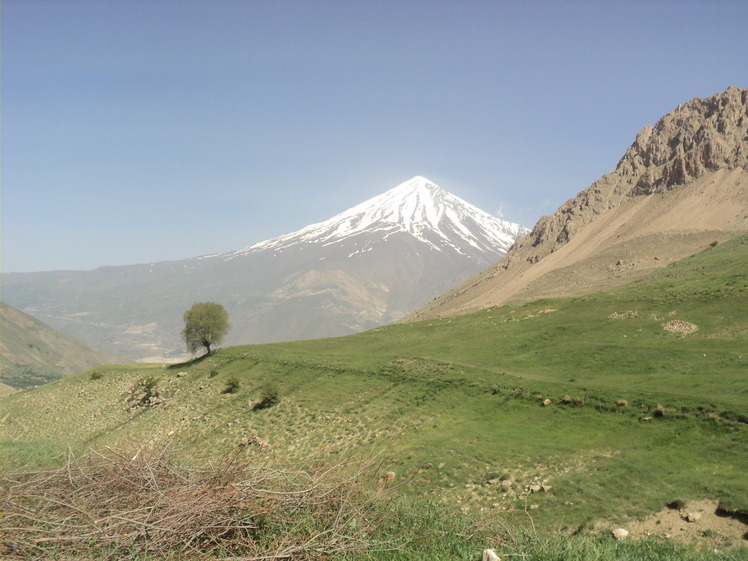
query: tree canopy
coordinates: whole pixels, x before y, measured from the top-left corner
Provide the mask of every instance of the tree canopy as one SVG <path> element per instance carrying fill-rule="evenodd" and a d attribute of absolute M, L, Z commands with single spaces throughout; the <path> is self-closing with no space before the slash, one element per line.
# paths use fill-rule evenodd
<path fill-rule="evenodd" d="M 211 354 L 211 346 L 221 343 L 230 326 L 228 320 L 228 314 L 222 305 L 214 302 L 201 302 L 195 304 L 184 313 L 185 326 L 182 332 L 188 351 L 194 354 L 201 347 L 206 347 L 206 355 Z"/>

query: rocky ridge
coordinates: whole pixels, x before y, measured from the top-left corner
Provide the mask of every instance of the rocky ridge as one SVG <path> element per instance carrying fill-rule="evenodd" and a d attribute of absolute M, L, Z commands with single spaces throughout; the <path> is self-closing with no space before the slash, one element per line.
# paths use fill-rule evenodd
<path fill-rule="evenodd" d="M 688 255 L 706 243 L 727 239 L 748 228 L 748 88 L 729 87 L 725 92 L 703 99 L 691 100 L 660 119 L 654 126 L 645 125 L 614 169 L 564 204 L 553 215 L 542 217 L 528 235 L 518 239 L 502 260 L 407 318 L 413 320 L 465 313 L 506 302 L 549 296 L 570 295 L 637 279 L 648 271 Z"/>
<path fill-rule="evenodd" d="M 627 198 L 665 192 L 703 177 L 706 173 L 723 169 L 748 168 L 748 89 L 730 87 L 723 93 L 704 99 L 694 99 L 661 118 L 654 127 L 647 125 L 641 130 L 614 170 L 562 205 L 554 215 L 542 217 L 528 236 L 516 244 L 517 250 L 528 245 L 552 252 L 568 242 L 577 230 L 600 214 L 617 206 Z M 543 252 L 538 252 L 529 259 L 539 259 Z"/>

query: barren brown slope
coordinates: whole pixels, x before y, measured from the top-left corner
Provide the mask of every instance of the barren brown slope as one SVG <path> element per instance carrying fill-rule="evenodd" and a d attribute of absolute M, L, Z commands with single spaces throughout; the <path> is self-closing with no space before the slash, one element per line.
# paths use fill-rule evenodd
<path fill-rule="evenodd" d="M 748 89 L 730 87 L 723 93 L 704 99 L 695 99 L 681 106 L 658 121 L 654 128 L 648 125 L 641 131 L 616 168 L 560 207 L 554 215 L 541 218 L 529 235 L 517 241 L 502 260 L 408 317 L 407 321 L 463 314 L 512 301 L 523 301 L 543 297 L 575 295 L 616 286 L 641 278 L 650 271 L 695 253 L 712 243 L 726 240 L 748 230 Z"/>

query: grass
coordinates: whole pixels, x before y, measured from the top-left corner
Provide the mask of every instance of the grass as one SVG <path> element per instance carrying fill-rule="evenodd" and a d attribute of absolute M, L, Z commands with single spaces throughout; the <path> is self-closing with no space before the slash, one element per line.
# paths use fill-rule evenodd
<path fill-rule="evenodd" d="M 506 523 L 501 512 L 456 511 L 441 502 L 429 498 L 398 496 L 396 488 L 373 490 L 361 480 L 377 471 L 376 457 L 345 457 L 335 463 L 315 459 L 303 465 L 290 466 L 280 461 L 268 462 L 244 451 L 234 451 L 203 466 L 189 465 L 166 450 L 155 452 L 139 449 L 136 454 L 109 449 L 77 456 L 69 452 L 62 467 L 11 474 L 3 479 L 5 532 L 0 536 L 0 550 L 6 559 L 44 558 L 107 559 L 137 559 L 144 561 L 290 558 L 389 561 L 478 559 L 483 549 L 492 548 L 503 557 L 535 560 L 670 560 L 743 559 L 745 550 L 727 550 L 716 555 L 694 547 L 657 541 L 617 542 L 606 536 L 579 530 L 573 535 L 537 531 L 532 515 L 526 511 L 523 523 Z"/>
<path fill-rule="evenodd" d="M 445 510 L 445 527 L 459 527 L 461 517 L 496 515 L 512 529 L 527 526 L 527 504 L 538 504 L 531 517 L 537 534 L 517 539 L 527 559 L 702 559 L 702 553 L 667 544 L 629 545 L 592 535 L 559 538 L 559 530 L 586 527 L 600 530 L 658 510 L 675 499 L 715 498 L 727 508 L 748 511 L 748 354 L 744 348 L 748 327 L 747 236 L 704 251 L 626 287 L 611 292 L 498 307 L 467 316 L 384 327 L 342 338 L 221 349 L 203 360 L 166 368 L 159 365 L 127 365 L 95 369 L 103 375 L 93 380 L 90 371 L 3 398 L 5 446 L 20 463 L 34 458 L 31 448 L 63 446 L 170 447 L 187 457 L 206 462 L 253 435 L 269 441 L 270 448 L 254 453 L 301 462 L 316 454 L 333 460 L 355 450 L 381 454 L 382 469 L 396 472 L 406 514 L 393 514 L 393 522 L 417 529 L 412 512 L 432 502 Z M 447 559 L 474 558 L 487 537 L 474 541 L 453 532 L 437 548 Z M 145 380 L 154 379 L 161 403 L 128 411 L 126 400 Z M 662 325 L 673 318 L 694 323 L 699 331 L 689 334 L 667 333 Z M 257 408 L 266 384 L 273 383 L 282 399 L 270 408 Z M 424 537 L 423 550 L 414 536 L 411 551 L 425 551 L 435 543 Z M 528 494 L 531 486 L 545 483 L 553 488 L 549 492 Z M 507 486 L 489 482 L 497 475 L 510 482 Z M 234 394 L 223 391 L 232 381 L 238 382 Z"/>

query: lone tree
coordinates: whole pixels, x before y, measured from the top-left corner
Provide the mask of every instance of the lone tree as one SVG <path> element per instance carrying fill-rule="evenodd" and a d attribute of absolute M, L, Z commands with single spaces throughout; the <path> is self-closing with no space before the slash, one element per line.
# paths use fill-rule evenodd
<path fill-rule="evenodd" d="M 221 343 L 230 326 L 228 322 L 228 314 L 222 305 L 212 302 L 200 302 L 193 305 L 184 315 L 185 326 L 182 334 L 189 352 L 195 354 L 200 347 L 206 347 L 206 355 L 211 355 L 211 346 Z"/>

